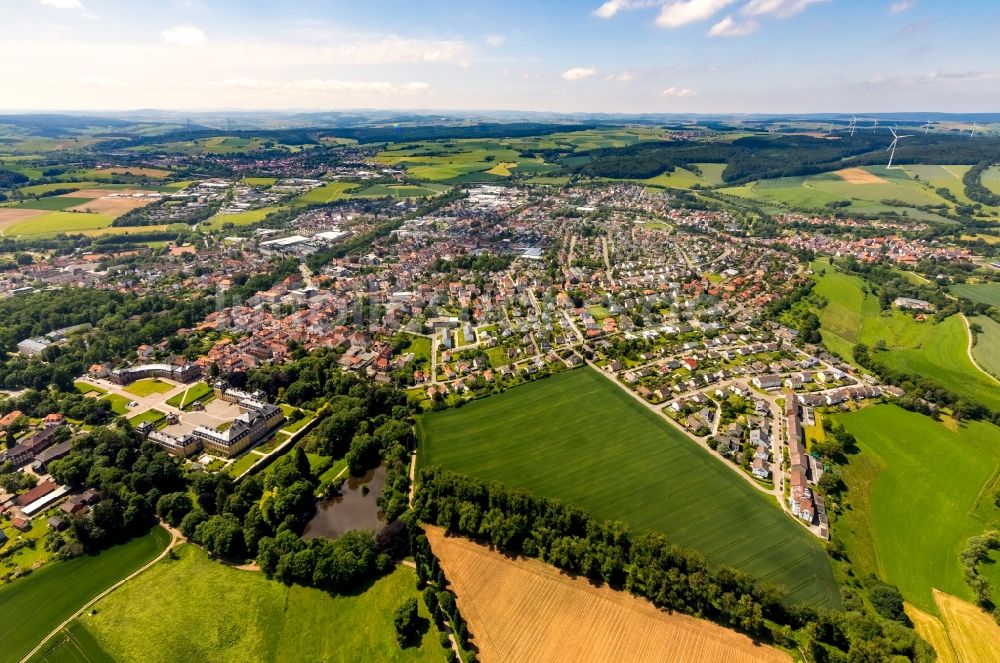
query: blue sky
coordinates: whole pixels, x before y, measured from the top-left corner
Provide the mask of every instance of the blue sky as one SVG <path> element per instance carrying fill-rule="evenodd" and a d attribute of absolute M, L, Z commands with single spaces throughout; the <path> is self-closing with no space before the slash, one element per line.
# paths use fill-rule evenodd
<path fill-rule="evenodd" d="M 344 108 L 477 109 L 607 112 L 783 112 L 1000 111 L 1000 2 L 993 0 L 511 0 L 501 3 L 474 0 L 419 2 L 397 0 L 264 2 L 253 0 L 0 0 L 0 61 L 17 64 L 0 68 L 0 109 L 340 109 Z"/>

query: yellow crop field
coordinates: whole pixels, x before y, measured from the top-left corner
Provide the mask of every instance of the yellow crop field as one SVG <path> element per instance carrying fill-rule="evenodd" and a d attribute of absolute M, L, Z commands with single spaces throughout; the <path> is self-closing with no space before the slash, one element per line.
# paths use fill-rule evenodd
<path fill-rule="evenodd" d="M 937 660 L 941 663 L 959 663 L 946 629 L 943 623 L 936 617 L 923 611 L 909 603 L 905 603 L 904 607 L 907 615 L 913 623 L 914 628 L 921 637 L 933 646 L 937 654 Z"/>
<path fill-rule="evenodd" d="M 444 529 L 427 527 L 428 538 L 456 594 L 459 607 L 483 661 L 540 661 L 573 663 L 651 660 L 690 663 L 725 661 L 729 663 L 790 662 L 792 658 L 779 650 L 754 643 L 749 637 L 704 620 L 663 612 L 647 601 L 606 587 L 595 587 L 582 578 L 572 578 L 539 561 L 531 559 L 511 559 L 467 539 L 445 536 Z"/>
<path fill-rule="evenodd" d="M 991 616 L 973 604 L 935 589 L 934 598 L 942 617 L 958 660 L 964 663 L 1000 663 L 1000 627 Z"/>

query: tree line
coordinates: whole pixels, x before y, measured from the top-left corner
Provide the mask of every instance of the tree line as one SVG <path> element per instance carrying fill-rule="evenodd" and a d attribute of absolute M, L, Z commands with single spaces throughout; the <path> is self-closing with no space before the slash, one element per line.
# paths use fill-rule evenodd
<path fill-rule="evenodd" d="M 933 650 L 904 624 L 871 614 L 860 601 L 855 610 L 840 613 L 787 604 L 783 590 L 725 566 L 710 567 L 700 554 L 673 544 L 660 533 L 631 534 L 623 523 L 597 521 L 578 508 L 508 488 L 497 482 L 488 483 L 430 467 L 422 472 L 413 510 L 420 520 L 446 528 L 450 532 L 480 540 L 504 552 L 536 557 L 563 570 L 646 598 L 662 609 L 681 612 L 708 619 L 780 645 L 805 649 L 811 660 L 877 661 L 899 656 L 922 661 L 934 660 Z"/>

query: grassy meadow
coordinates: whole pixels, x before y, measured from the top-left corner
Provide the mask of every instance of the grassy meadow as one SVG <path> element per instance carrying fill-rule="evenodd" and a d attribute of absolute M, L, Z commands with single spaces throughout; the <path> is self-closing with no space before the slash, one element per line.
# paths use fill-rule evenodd
<path fill-rule="evenodd" d="M 307 205 L 310 204 L 327 204 L 343 198 L 348 191 L 357 187 L 358 185 L 354 183 L 344 182 L 332 182 L 311 190 L 294 199 L 291 204 Z"/>
<path fill-rule="evenodd" d="M 124 387 L 124 390 L 134 395 L 141 397 L 145 397 L 154 394 L 159 394 L 166 393 L 172 390 L 176 385 L 154 378 L 148 378 L 135 381 Z"/>
<path fill-rule="evenodd" d="M 808 176 L 787 177 L 758 181 L 738 186 L 721 188 L 718 192 L 771 205 L 796 209 L 821 210 L 829 203 L 840 201 L 851 202 L 844 212 L 871 214 L 891 211 L 904 212 L 913 220 L 949 223 L 954 222 L 935 213 L 915 209 L 919 206 L 943 205 L 952 211 L 959 205 L 967 205 L 971 202 L 965 196 L 961 177 L 970 166 L 945 165 L 941 166 L 911 166 L 889 169 L 883 166 L 868 166 L 847 171 L 829 172 Z M 852 171 L 864 171 L 866 182 L 850 181 Z M 952 202 L 938 193 L 938 189 L 946 189 L 958 202 Z M 988 207 L 986 211 L 995 213 L 999 211 Z"/>
<path fill-rule="evenodd" d="M 839 606 L 839 594 L 829 561 L 818 541 L 779 509 L 772 499 L 755 490 L 723 464 L 593 369 L 572 370 L 459 408 L 422 416 L 418 422 L 420 465 L 434 465 L 576 504 L 602 519 L 626 521 L 634 531 L 661 531 L 675 543 L 698 550 L 713 564 L 729 565 L 786 588 L 792 601 L 826 607 Z"/>
<path fill-rule="evenodd" d="M 238 570 L 211 560 L 196 546 L 184 545 L 177 548 L 177 559 L 167 558 L 100 601 L 93 616 L 84 616 L 73 623 L 72 632 L 85 632 L 112 660 L 150 663 L 180 661 L 222 662 L 235 661 L 445 661 L 436 630 L 432 625 L 419 646 L 401 649 L 395 639 L 391 613 L 405 597 L 416 596 L 414 571 L 402 566 L 355 595 L 333 596 L 316 589 L 285 585 L 256 572 Z M 430 619 L 425 607 L 420 603 L 422 617 Z"/>
<path fill-rule="evenodd" d="M 893 405 L 877 405 L 847 414 L 831 415 L 834 424 L 841 424 L 857 437 L 860 453 L 851 457 L 844 469 L 844 479 L 849 488 L 848 507 L 834 524 L 834 537 L 842 537 L 857 572 L 876 572 L 898 586 L 906 599 L 923 610 L 937 614 L 932 595 L 933 587 L 970 601 L 973 597 L 962 576 L 960 554 L 968 538 L 1000 525 L 1000 510 L 994 506 L 990 494 L 1000 472 L 1000 428 L 983 422 L 967 422 L 959 426 L 949 419 L 944 424 Z"/>
<path fill-rule="evenodd" d="M 985 316 L 977 316 L 970 319 L 970 323 L 976 323 L 983 329 L 982 333 L 978 334 L 976 342 L 972 350 L 973 356 L 977 364 L 987 372 L 996 377 L 1000 378 L 1000 324 Z"/>
<path fill-rule="evenodd" d="M 847 360 L 852 362 L 852 347 L 861 342 L 871 347 L 880 340 L 886 342 L 887 350 L 873 353 L 877 360 L 893 368 L 923 376 L 956 393 L 1000 410 L 1000 386 L 988 375 L 977 368 L 968 355 L 968 334 L 962 316 L 954 315 L 939 324 L 930 319 L 919 323 L 912 315 L 896 310 L 882 311 L 877 296 L 866 291 L 866 284 L 860 277 L 839 271 L 824 260 L 813 263 L 812 268 L 818 280 L 814 291 L 828 300 L 826 307 L 818 311 L 824 345 Z"/>
<path fill-rule="evenodd" d="M 3 658 L 16 661 L 25 655 L 53 629 L 102 591 L 148 562 L 163 550 L 169 541 L 169 533 L 158 527 L 144 536 L 106 550 L 97 555 L 77 557 L 67 561 L 49 564 L 28 576 L 0 589 L 0 622 L 3 626 Z"/>
<path fill-rule="evenodd" d="M 988 282 L 990 283 L 967 284 L 957 284 L 949 287 L 949 291 L 956 295 L 970 300 L 976 303 L 983 303 L 992 306 L 1000 307 L 1000 282 Z"/>
<path fill-rule="evenodd" d="M 111 215 L 81 212 L 49 211 L 43 214 L 17 222 L 4 229 L 4 236 L 36 236 L 53 235 L 61 233 L 71 234 L 78 231 L 103 229 L 110 226 L 115 217 Z"/>

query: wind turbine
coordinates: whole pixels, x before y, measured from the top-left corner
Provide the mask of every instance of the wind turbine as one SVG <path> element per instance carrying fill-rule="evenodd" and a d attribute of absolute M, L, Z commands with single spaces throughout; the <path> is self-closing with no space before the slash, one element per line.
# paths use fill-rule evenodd
<path fill-rule="evenodd" d="M 850 136 L 854 137 L 853 136 L 856 130 L 857 120 L 856 116 L 852 112 L 852 117 L 848 129 L 849 127 Z"/>
<path fill-rule="evenodd" d="M 975 121 L 972 126 L 972 128 L 970 132 L 970 139 L 972 139 L 973 138 L 977 127 L 977 123 Z"/>
<path fill-rule="evenodd" d="M 890 155 L 887 167 L 887 169 L 891 169 L 895 151 L 897 144 L 900 139 L 911 137 L 913 136 L 908 135 L 897 135 L 895 128 L 891 127 L 890 126 L 890 130 L 893 136 L 893 140 L 888 149 L 887 147 L 887 151 L 890 151 Z"/>
<path fill-rule="evenodd" d="M 925 135 L 926 135 L 933 124 L 930 119 L 922 126 L 925 130 Z"/>
<path fill-rule="evenodd" d="M 873 132 L 874 134 L 877 130 L 878 126 L 878 120 L 879 119 L 875 118 L 872 126 Z"/>

